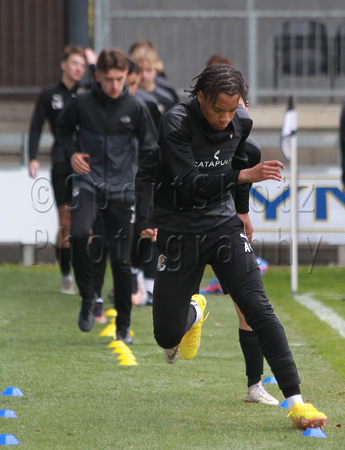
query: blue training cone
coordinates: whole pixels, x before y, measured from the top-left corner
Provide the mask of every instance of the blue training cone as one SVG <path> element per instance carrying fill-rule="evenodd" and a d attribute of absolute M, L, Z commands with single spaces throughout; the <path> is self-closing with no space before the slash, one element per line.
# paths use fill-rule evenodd
<path fill-rule="evenodd" d="M 277 381 L 275 377 L 274 376 L 272 377 L 266 377 L 264 381 L 262 382 L 265 383 L 277 384 Z"/>
<path fill-rule="evenodd" d="M 287 400 L 284 400 L 279 406 L 283 408 L 288 408 Z"/>
<path fill-rule="evenodd" d="M 323 432 L 321 428 L 309 428 L 305 430 L 305 432 L 301 435 L 303 436 L 310 437 L 327 438 L 326 434 Z"/>
<path fill-rule="evenodd" d="M 11 418 L 17 418 L 17 416 L 13 411 L 8 409 L 6 410 L 7 409 L 4 409 L 0 410 L 0 417 Z"/>
<path fill-rule="evenodd" d="M 14 445 L 19 444 L 19 442 L 13 435 L 9 434 L 0 434 L 0 445 Z"/>
<path fill-rule="evenodd" d="M 13 387 L 7 387 L 1 394 L 1 395 L 18 396 L 22 396 L 24 395 L 19 388 Z"/>

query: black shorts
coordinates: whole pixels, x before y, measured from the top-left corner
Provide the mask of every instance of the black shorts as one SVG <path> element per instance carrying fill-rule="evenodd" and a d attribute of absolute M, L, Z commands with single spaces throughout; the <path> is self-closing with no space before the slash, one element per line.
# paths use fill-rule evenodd
<path fill-rule="evenodd" d="M 72 176 L 73 170 L 69 164 L 62 163 L 53 165 L 51 173 L 52 186 L 53 186 L 56 203 L 58 207 L 65 204 L 71 204 L 72 192 Z"/>

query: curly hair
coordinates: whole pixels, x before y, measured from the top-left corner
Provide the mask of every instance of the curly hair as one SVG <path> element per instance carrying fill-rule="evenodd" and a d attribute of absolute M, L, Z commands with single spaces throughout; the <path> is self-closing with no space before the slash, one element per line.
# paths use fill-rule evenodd
<path fill-rule="evenodd" d="M 224 93 L 230 96 L 236 95 L 238 92 L 246 103 L 247 99 L 245 88 L 245 82 L 241 72 L 236 69 L 232 66 L 225 64 L 215 64 L 207 67 L 198 75 L 192 81 L 196 80 L 195 85 L 189 90 L 185 90 L 185 92 L 189 92 L 191 97 L 197 96 L 199 91 L 203 92 L 205 99 L 209 96 L 214 105 L 219 94 Z"/>

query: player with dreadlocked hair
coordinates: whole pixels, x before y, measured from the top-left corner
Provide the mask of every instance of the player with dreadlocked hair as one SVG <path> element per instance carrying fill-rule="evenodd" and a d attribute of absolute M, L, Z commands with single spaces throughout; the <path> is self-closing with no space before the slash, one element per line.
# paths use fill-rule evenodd
<path fill-rule="evenodd" d="M 268 393 L 262 383 L 261 378 L 263 374 L 264 364 L 264 359 L 260 344 L 253 330 L 248 326 L 243 315 L 235 303 L 234 304 L 239 320 L 239 341 L 244 358 L 247 380 L 247 391 L 245 397 L 245 401 L 259 404 L 276 406 L 280 403 L 277 399 Z M 252 243 L 253 229 L 248 212 L 249 208 L 249 193 L 251 186 L 250 182 L 237 187 L 234 191 L 237 214 L 244 223 L 244 227 L 249 243 Z M 252 167 L 261 162 L 261 151 L 259 145 L 249 137 L 246 139 L 245 148 L 247 160 L 243 167 L 232 164 L 233 170 Z M 219 279 L 215 278 L 198 291 L 202 294 L 216 290 L 221 296 L 226 294 L 220 286 Z M 244 82 L 245 96 L 240 99 L 240 105 L 236 113 L 241 115 L 241 108 L 247 109 L 249 105 L 248 98 L 249 86 Z M 221 73 L 228 70 L 230 63 L 225 61 L 220 61 L 221 64 L 229 64 L 223 69 L 222 67 L 216 68 L 215 72 Z M 236 200 L 236 195 L 240 195 L 245 201 L 245 205 L 240 205 Z M 225 59 L 220 55 L 216 54 L 207 65 L 219 64 L 211 61 L 213 59 Z M 195 96 L 199 90 L 207 91 L 199 82 L 199 86 L 195 88 Z M 233 83 L 230 86 L 230 92 L 234 92 Z M 242 86 L 242 80 L 240 80 L 240 89 Z M 243 76 L 237 71 L 240 78 Z M 216 83 L 220 78 L 215 78 Z M 208 73 L 214 72 L 210 70 Z M 261 271 L 261 263 L 259 266 Z M 229 87 L 227 82 L 226 87 Z"/>
<path fill-rule="evenodd" d="M 245 103 L 247 100 L 245 86 L 245 82 L 241 72 L 236 69 L 232 66 L 225 64 L 215 64 L 205 68 L 203 72 L 192 79 L 192 81 L 197 80 L 194 86 L 191 90 L 185 90 L 185 92 L 189 92 L 191 97 L 197 96 L 199 91 L 203 91 L 205 98 L 209 95 L 212 102 L 215 102 L 219 93 L 225 93 L 230 96 L 232 96 L 238 93 Z"/>
<path fill-rule="evenodd" d="M 245 98 L 243 77 L 238 70 L 226 65 L 216 65 L 205 68 L 190 91 L 192 99 L 187 103 L 173 106 L 162 118 L 156 158 L 154 192 L 153 198 L 149 199 L 152 187 L 145 162 L 137 174 L 137 190 L 141 192 L 137 207 L 151 203 L 146 219 L 142 224 L 141 236 L 148 238 L 157 237 L 157 246 L 159 255 L 153 297 L 153 315 L 154 335 L 157 342 L 163 349 L 166 362 L 173 364 L 181 357 L 188 360 L 195 357 L 199 348 L 202 324 L 205 320 L 206 299 L 198 293 L 206 264 L 211 266 L 223 289 L 230 294 L 259 340 L 263 353 L 287 401 L 290 416 L 295 426 L 306 427 L 323 427 L 328 417 L 309 404 L 304 404 L 300 390 L 298 373 L 283 327 L 274 313 L 265 292 L 256 258 L 245 232 L 243 221 L 237 216 L 238 208 L 234 201 L 241 200 L 241 192 L 233 199 L 233 186 L 270 179 L 281 181 L 280 169 L 285 169 L 280 161 L 268 161 L 243 169 L 236 169 L 238 160 L 245 161 L 245 142 L 251 131 L 252 122 L 244 110 L 238 111 L 240 97 Z"/>

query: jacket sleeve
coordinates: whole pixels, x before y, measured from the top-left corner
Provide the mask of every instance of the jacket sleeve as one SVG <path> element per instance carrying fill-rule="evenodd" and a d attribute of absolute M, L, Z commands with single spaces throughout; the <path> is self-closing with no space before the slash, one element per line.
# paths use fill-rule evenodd
<path fill-rule="evenodd" d="M 200 172 L 195 166 L 195 161 L 191 146 L 191 138 L 190 134 L 191 126 L 187 117 L 181 118 L 178 107 L 169 110 L 163 118 L 161 126 L 159 145 L 162 150 L 162 159 L 165 160 L 172 174 L 175 186 L 185 197 L 195 201 L 203 202 L 223 194 L 238 181 L 239 171 L 233 171 L 231 168 L 226 172 L 219 174 L 205 174 Z"/>
<path fill-rule="evenodd" d="M 241 214 L 245 214 L 249 212 L 249 194 L 251 187 L 251 183 L 245 183 L 243 184 L 234 186 L 233 196 L 234 198 L 236 211 Z M 233 160 L 232 165 L 234 170 L 240 170 L 248 168 L 248 162 L 244 160 Z"/>
<path fill-rule="evenodd" d="M 138 164 L 140 165 L 145 158 L 154 151 L 157 147 L 157 135 L 156 128 L 154 124 L 151 116 L 146 106 L 142 101 L 138 99 L 138 103 L 139 111 L 137 123 L 137 134 L 139 142 Z"/>
<path fill-rule="evenodd" d="M 251 140 L 249 136 L 252 126 L 252 121 L 246 111 L 243 107 L 239 107 L 238 112 L 238 116 L 240 117 L 242 134 L 242 138 L 232 161 L 233 170 L 240 170 L 252 167 L 260 162 L 261 154 L 260 149 L 258 152 L 250 144 Z M 234 188 L 233 194 L 237 213 L 244 214 L 249 212 L 249 195 L 252 184 L 250 183 L 246 183 L 239 185 L 237 184 Z"/>
<path fill-rule="evenodd" d="M 62 149 L 64 149 L 64 155 L 67 160 L 70 160 L 71 156 L 75 153 L 80 151 L 77 141 L 76 136 L 76 131 L 79 120 L 77 105 L 77 98 L 72 98 L 66 105 L 58 117 L 56 126 L 57 132 L 57 138 L 61 145 Z"/>
<path fill-rule="evenodd" d="M 44 93 L 41 93 L 38 98 L 36 102 L 35 106 L 31 120 L 29 132 L 29 139 L 28 146 L 29 156 L 29 160 L 37 159 L 40 137 L 41 137 L 42 129 L 46 119 L 46 101 Z"/>
<path fill-rule="evenodd" d="M 146 221 L 146 217 L 153 199 L 154 189 L 155 185 L 154 180 L 155 176 L 155 172 L 159 164 L 159 151 L 157 148 L 151 155 L 147 156 L 138 169 L 136 176 L 135 184 L 136 206 L 136 226 L 139 233 L 143 230 L 154 227 Z"/>

